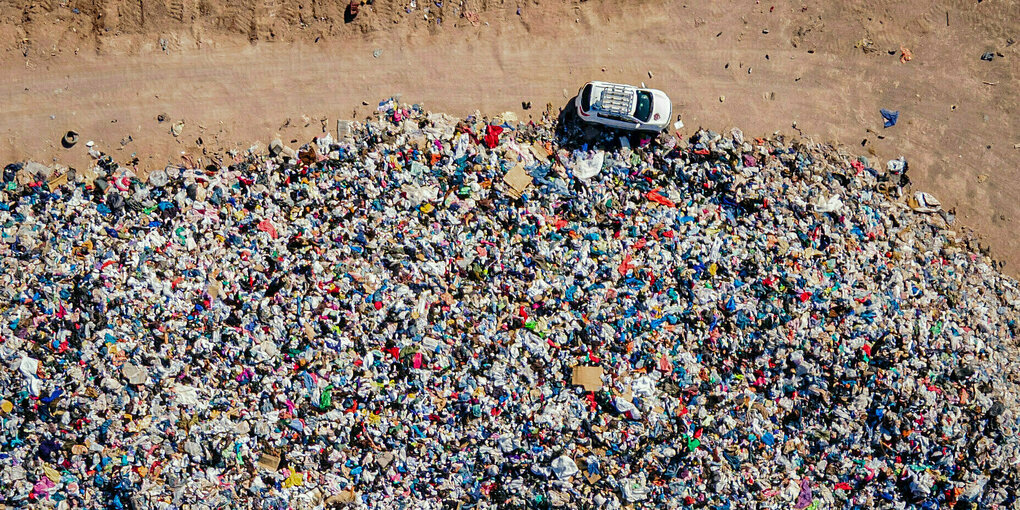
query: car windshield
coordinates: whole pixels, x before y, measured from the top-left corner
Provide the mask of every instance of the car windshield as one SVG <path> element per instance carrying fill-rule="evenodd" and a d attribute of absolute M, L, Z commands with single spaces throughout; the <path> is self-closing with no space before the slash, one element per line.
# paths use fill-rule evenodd
<path fill-rule="evenodd" d="M 651 94 L 645 91 L 637 91 L 637 105 L 634 116 L 642 122 L 647 122 L 651 114 L 652 106 L 652 99 Z"/>
<path fill-rule="evenodd" d="M 584 88 L 582 92 L 581 101 L 582 109 L 587 112 L 590 108 L 591 93 L 593 86 L 589 82 Z"/>

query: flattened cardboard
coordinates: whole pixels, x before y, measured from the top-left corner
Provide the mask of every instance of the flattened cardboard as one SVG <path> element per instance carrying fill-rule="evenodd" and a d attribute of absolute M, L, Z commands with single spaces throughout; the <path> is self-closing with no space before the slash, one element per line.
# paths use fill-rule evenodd
<path fill-rule="evenodd" d="M 504 181 L 509 185 L 511 189 L 509 193 L 517 198 L 521 196 L 526 189 L 532 182 L 532 178 L 526 172 L 523 164 L 519 163 L 504 175 Z"/>
<path fill-rule="evenodd" d="M 581 366 L 577 366 L 573 368 L 572 380 L 572 384 L 583 386 L 586 391 L 596 391 L 602 388 L 602 382 L 601 378 L 603 374 L 603 367 Z"/>
<path fill-rule="evenodd" d="M 53 190 L 60 186 L 68 184 L 68 176 L 66 172 L 48 181 L 48 186 L 50 190 Z"/>
<path fill-rule="evenodd" d="M 545 147 L 540 143 L 536 141 L 531 145 L 531 150 L 535 157 L 540 160 L 543 164 L 549 161 L 549 154 Z"/>

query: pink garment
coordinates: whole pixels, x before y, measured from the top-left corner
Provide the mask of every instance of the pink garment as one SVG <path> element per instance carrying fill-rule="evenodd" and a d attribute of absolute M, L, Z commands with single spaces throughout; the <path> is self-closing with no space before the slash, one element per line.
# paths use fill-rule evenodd
<path fill-rule="evenodd" d="M 267 219 L 263 219 L 258 225 L 259 230 L 263 231 L 271 235 L 272 238 L 274 239 L 278 238 L 278 234 L 275 226 Z"/>

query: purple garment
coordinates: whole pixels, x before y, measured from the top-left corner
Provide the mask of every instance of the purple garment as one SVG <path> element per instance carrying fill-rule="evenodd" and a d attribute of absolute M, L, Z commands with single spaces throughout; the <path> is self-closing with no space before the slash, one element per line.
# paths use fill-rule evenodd
<path fill-rule="evenodd" d="M 49 462 L 53 456 L 53 454 L 60 450 L 60 444 L 56 441 L 52 439 L 45 439 L 40 443 L 38 451 L 40 459 Z"/>
<path fill-rule="evenodd" d="M 801 482 L 801 490 L 794 508 L 799 510 L 810 506 L 813 500 L 813 495 L 809 480 L 807 478 L 803 478 Z"/>

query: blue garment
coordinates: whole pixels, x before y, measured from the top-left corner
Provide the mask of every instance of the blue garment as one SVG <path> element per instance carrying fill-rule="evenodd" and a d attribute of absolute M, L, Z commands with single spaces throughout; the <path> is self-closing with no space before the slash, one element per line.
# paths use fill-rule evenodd
<path fill-rule="evenodd" d="M 884 127 L 887 128 L 894 126 L 897 122 L 899 113 L 898 111 L 892 111 L 883 108 L 879 111 L 885 120 Z"/>

